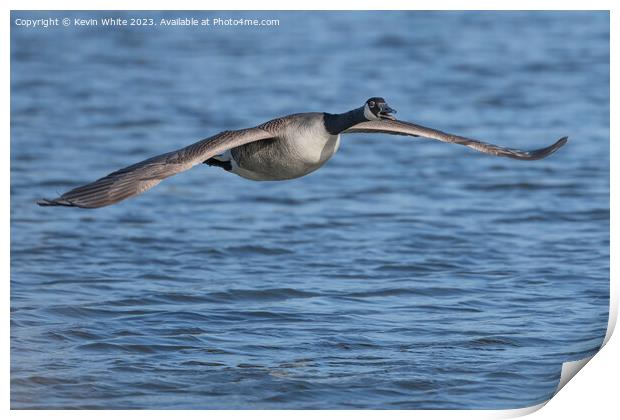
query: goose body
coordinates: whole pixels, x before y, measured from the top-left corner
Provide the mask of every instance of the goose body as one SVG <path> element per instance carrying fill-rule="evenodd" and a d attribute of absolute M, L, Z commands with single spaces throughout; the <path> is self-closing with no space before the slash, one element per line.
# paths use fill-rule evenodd
<path fill-rule="evenodd" d="M 268 121 L 255 127 L 231 131 L 225 131 L 175 151 L 159 155 L 111 173 L 95 181 L 73 189 L 55 199 L 43 199 L 37 202 L 42 206 L 64 206 L 86 208 L 95 208 L 110 205 L 140 194 L 160 183 L 164 179 L 203 163 L 213 166 L 219 166 L 244 178 L 259 181 L 287 180 L 304 176 L 320 168 L 337 152 L 342 134 L 353 133 L 371 133 L 423 137 L 444 142 L 459 144 L 487 154 L 522 160 L 534 160 L 541 159 L 555 152 L 567 142 L 567 138 L 563 137 L 550 146 L 532 151 L 525 151 L 502 147 L 399 120 L 392 115 L 395 111 L 389 107 L 383 98 L 374 97 L 367 100 L 363 106 L 341 114 L 335 114 L 314 112 L 294 114 Z"/>
<path fill-rule="evenodd" d="M 273 138 L 262 141 L 245 144 L 231 149 L 218 159 L 224 162 L 229 161 L 232 166 L 231 172 L 248 179 L 260 181 L 271 181 L 293 179 L 306 175 L 318 169 L 326 163 L 337 151 L 340 143 L 340 134 L 331 134 L 325 129 L 323 113 L 306 113 L 293 115 L 272 120 L 258 127 L 272 134 Z"/>

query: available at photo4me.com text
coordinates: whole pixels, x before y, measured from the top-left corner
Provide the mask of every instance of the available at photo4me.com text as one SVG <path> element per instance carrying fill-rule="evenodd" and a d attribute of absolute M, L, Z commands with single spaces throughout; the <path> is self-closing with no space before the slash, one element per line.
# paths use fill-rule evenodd
<path fill-rule="evenodd" d="M 218 17 L 210 18 L 183 17 L 167 18 L 149 18 L 133 17 L 129 18 L 117 17 L 85 18 L 75 17 L 71 18 L 67 17 L 63 18 L 52 17 L 35 19 L 23 18 L 15 18 L 14 25 L 29 28 L 68 27 L 72 26 L 77 27 L 91 27 L 95 26 L 106 27 L 149 26 L 168 26 L 172 27 L 185 26 L 221 27 L 232 26 L 280 26 L 280 19 L 227 18 Z"/>

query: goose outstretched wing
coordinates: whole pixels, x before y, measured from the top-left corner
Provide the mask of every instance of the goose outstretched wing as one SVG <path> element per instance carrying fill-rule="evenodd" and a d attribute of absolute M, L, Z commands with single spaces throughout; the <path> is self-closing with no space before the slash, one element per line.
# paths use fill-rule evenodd
<path fill-rule="evenodd" d="M 344 133 L 380 133 L 430 138 L 444 142 L 458 144 L 468 147 L 483 153 L 516 159 L 525 160 L 535 160 L 545 158 L 559 149 L 567 142 L 567 137 L 563 137 L 548 147 L 530 151 L 524 151 L 495 145 L 477 140 L 450 134 L 437 130 L 408 122 L 397 120 L 379 120 L 359 123 L 344 131 Z"/>
<path fill-rule="evenodd" d="M 73 189 L 54 199 L 44 199 L 37 202 L 40 206 L 68 206 L 86 208 L 97 208 L 117 203 L 125 199 L 138 195 L 160 183 L 164 179 L 189 169 L 222 152 L 241 145 L 273 137 L 272 134 L 260 128 L 251 128 L 234 131 L 225 131 L 206 139 L 200 141 L 178 150 L 156 156 L 111 173 L 106 176 L 88 184 Z"/>

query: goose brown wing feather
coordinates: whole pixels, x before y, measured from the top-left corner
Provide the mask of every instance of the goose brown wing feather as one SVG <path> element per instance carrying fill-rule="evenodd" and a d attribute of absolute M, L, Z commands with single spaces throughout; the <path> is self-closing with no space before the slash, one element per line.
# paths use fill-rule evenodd
<path fill-rule="evenodd" d="M 381 133 L 395 135 L 402 135 L 418 137 L 423 137 L 450 143 L 459 144 L 487 154 L 523 160 L 535 160 L 544 158 L 553 153 L 566 144 L 568 137 L 563 137 L 548 147 L 530 151 L 526 151 L 504 147 L 456 135 L 446 133 L 441 131 L 404 121 L 396 120 L 379 120 L 360 123 L 346 130 L 345 133 Z"/>
<path fill-rule="evenodd" d="M 86 208 L 97 208 L 117 203 L 125 199 L 138 195 L 159 184 L 162 180 L 187 170 L 204 161 L 229 149 L 252 142 L 271 138 L 272 134 L 258 127 L 233 131 L 225 131 L 178 150 L 153 157 L 119 170 L 88 184 L 80 186 L 69 191 L 54 199 L 44 199 L 37 202 L 42 206 L 68 206 Z"/>

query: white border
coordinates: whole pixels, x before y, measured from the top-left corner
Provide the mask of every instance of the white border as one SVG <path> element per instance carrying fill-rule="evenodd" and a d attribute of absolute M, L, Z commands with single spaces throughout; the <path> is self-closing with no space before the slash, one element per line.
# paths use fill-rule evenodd
<path fill-rule="evenodd" d="M 618 46 L 618 30 L 620 23 L 617 1 L 607 0 L 574 1 L 540 0 L 469 0 L 446 0 L 442 1 L 422 0 L 411 2 L 392 0 L 340 0 L 337 4 L 333 1 L 321 0 L 288 2 L 271 0 L 255 1 L 214 2 L 181 0 L 166 3 L 160 0 L 141 3 L 127 0 L 93 1 L 87 3 L 75 1 L 56 1 L 53 5 L 43 1 L 25 0 L 21 2 L 10 0 L 5 2 L 6 13 L 1 35 L 4 82 L 3 86 L 4 96 L 2 118 L 6 136 L 2 144 L 5 173 L 5 180 L 1 185 L 3 197 L 10 197 L 10 155 L 9 151 L 10 127 L 10 55 L 10 10 L 121 10 L 125 9 L 142 10 L 373 10 L 382 9 L 453 10 L 611 10 L 611 115 L 618 115 L 617 92 L 618 55 L 614 47 Z M 562 417 L 567 419 L 591 416 L 609 418 L 610 413 L 618 413 L 618 399 L 615 392 L 618 376 L 618 339 L 609 340 L 617 318 L 617 296 L 618 292 L 614 264 L 611 268 L 611 304 L 609 326 L 605 340 L 606 346 L 592 360 L 580 375 L 579 379 L 570 383 L 548 403 L 549 407 L 539 411 L 545 404 L 517 410 L 419 411 L 283 411 L 153 411 L 115 411 L 113 415 L 123 417 L 146 416 L 154 420 L 179 415 L 196 418 L 205 416 L 230 419 L 248 416 L 254 418 L 313 418 L 318 415 L 330 418 L 353 418 L 363 420 L 370 417 L 417 418 L 503 418 L 519 416 L 537 411 L 534 416 L 541 419 Z M 7 235 L 2 243 L 2 266 L 5 272 L 3 310 L 7 317 L 2 325 L 4 344 L 2 351 L 3 393 L 2 406 L 4 412 L 8 411 L 10 406 L 10 342 L 9 337 L 10 315 L 10 235 L 10 205 L 8 199 L 2 207 Z M 96 418 L 108 418 L 112 413 L 103 411 L 11 411 L 10 415 L 17 418 L 47 417 L 68 418 L 82 418 L 86 415 Z M 617 229 L 613 218 L 617 200 L 616 187 L 611 183 L 611 261 L 616 255 L 614 237 Z M 616 148 L 611 140 L 611 180 L 615 179 Z M 616 138 L 617 123 L 611 118 L 611 138 Z"/>

